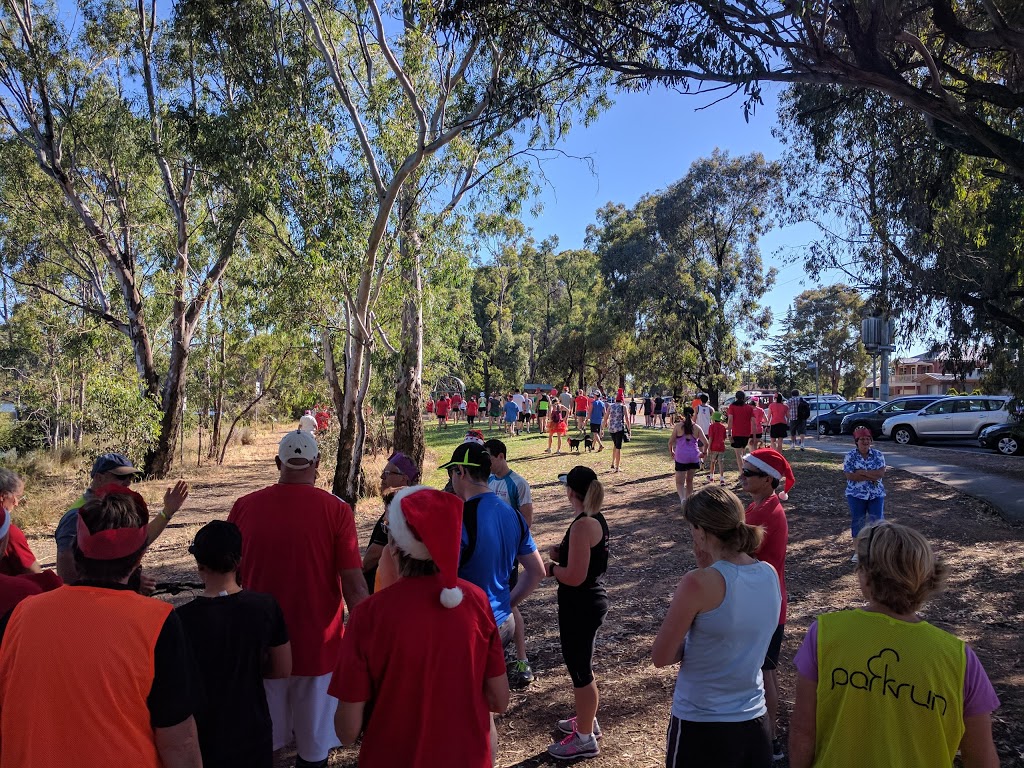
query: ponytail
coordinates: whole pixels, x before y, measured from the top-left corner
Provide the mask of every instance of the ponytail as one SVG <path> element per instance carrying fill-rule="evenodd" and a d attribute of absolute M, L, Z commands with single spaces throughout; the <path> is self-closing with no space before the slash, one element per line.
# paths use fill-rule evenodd
<path fill-rule="evenodd" d="M 684 415 L 683 432 L 688 435 L 693 435 L 693 425 L 692 418 L 694 411 L 692 407 L 686 406 L 683 411 Z"/>
<path fill-rule="evenodd" d="M 585 496 L 583 499 L 583 505 L 584 513 L 589 517 L 599 513 L 602 507 L 604 496 L 604 490 L 602 485 L 599 480 L 593 480 L 589 485 Z"/>

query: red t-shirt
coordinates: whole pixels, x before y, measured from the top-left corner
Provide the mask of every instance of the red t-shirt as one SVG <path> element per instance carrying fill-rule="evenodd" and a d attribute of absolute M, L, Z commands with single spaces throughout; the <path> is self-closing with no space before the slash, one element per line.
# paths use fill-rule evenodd
<path fill-rule="evenodd" d="M 725 452 L 725 442 L 727 431 L 725 425 L 720 422 L 713 422 L 709 428 L 708 433 L 709 447 L 709 451 L 713 453 Z"/>
<path fill-rule="evenodd" d="M 786 624 L 787 594 L 785 582 L 785 564 L 788 539 L 788 522 L 783 507 L 778 497 L 774 493 L 758 505 L 750 504 L 745 511 L 746 524 L 765 526 L 765 535 L 760 548 L 755 552 L 755 557 L 773 566 L 778 574 L 782 599 L 779 624 Z"/>
<path fill-rule="evenodd" d="M 590 403 L 590 400 L 585 396 L 580 395 L 575 398 L 575 402 L 576 412 L 582 412 L 587 411 Z"/>
<path fill-rule="evenodd" d="M 447 416 L 451 406 L 451 402 L 447 398 L 442 398 L 435 403 L 435 411 L 438 416 Z"/>
<path fill-rule="evenodd" d="M 433 413 L 434 409 L 434 401 L 430 399 L 426 402 L 426 412 L 429 413 Z"/>
<path fill-rule="evenodd" d="M 462 401 L 462 396 L 458 394 L 454 394 L 451 398 L 452 407 L 458 409 L 458 408 Z"/>
<path fill-rule="evenodd" d="M 733 437 L 750 437 L 752 434 L 752 421 L 754 413 L 754 407 L 748 404 L 738 405 L 734 403 L 727 408 L 727 413 L 732 416 L 732 423 L 731 428 Z"/>
<path fill-rule="evenodd" d="M 330 493 L 309 485 L 279 483 L 236 500 L 227 519 L 239 526 L 243 537 L 242 561 L 238 572 L 245 589 L 272 594 L 282 609 L 291 643 L 294 676 L 317 676 L 330 673 L 334 669 L 343 631 L 343 605 L 340 575 L 342 571 L 362 568 L 353 513 L 349 505 Z"/>
<path fill-rule="evenodd" d="M 477 400 L 474 398 L 469 398 L 466 403 L 466 412 L 467 416 L 474 416 L 478 415 L 479 407 Z"/>
<path fill-rule="evenodd" d="M 9 540 L 7 552 L 0 560 L 0 575 L 15 576 L 26 573 L 37 558 L 32 551 L 23 532 L 16 525 L 12 524 L 9 531 Z"/>
<path fill-rule="evenodd" d="M 773 402 L 769 405 L 770 421 L 770 425 L 782 424 L 786 424 L 788 420 L 789 407 L 784 403 Z"/>
<path fill-rule="evenodd" d="M 367 599 L 353 610 L 328 693 L 344 702 L 372 702 L 372 709 L 361 743 L 359 765 L 364 768 L 403 766 L 410 768 L 430 768 L 453 765 L 468 768 L 490 768 L 490 724 L 484 688 L 484 680 L 506 674 L 502 648 L 490 606 L 483 591 L 463 578 L 457 581 L 464 594 L 462 603 L 451 610 L 442 606 L 439 597 L 443 585 L 439 575 L 403 579 Z"/>

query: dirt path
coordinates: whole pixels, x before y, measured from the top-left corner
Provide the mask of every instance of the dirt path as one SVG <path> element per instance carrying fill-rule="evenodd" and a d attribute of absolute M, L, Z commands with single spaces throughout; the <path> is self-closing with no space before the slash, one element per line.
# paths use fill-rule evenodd
<path fill-rule="evenodd" d="M 538 438 L 516 438 L 509 442 L 512 465 L 533 484 L 535 507 L 535 536 L 541 549 L 559 540 L 570 518 L 556 474 L 577 462 L 594 466 L 607 486 L 605 513 L 613 536 L 613 559 L 607 579 L 612 609 L 598 639 L 595 669 L 601 692 L 602 754 L 588 765 L 624 768 L 664 765 L 664 737 L 676 669 L 656 670 L 649 664 L 649 650 L 679 576 L 695 565 L 672 485 L 664 434 L 646 435 L 641 430 L 628 448 L 621 475 L 607 473 L 607 453 L 554 457 L 541 456 Z M 1002 765 L 1024 767 L 1024 595 L 1021 574 L 1024 569 L 1024 527 L 1006 524 L 985 505 L 936 483 L 894 470 L 887 478 L 887 517 L 919 528 L 951 563 L 953 572 L 947 592 L 926 606 L 923 615 L 973 644 L 1003 701 L 993 720 Z M 852 565 L 847 515 L 837 457 L 809 451 L 789 454 L 799 482 L 786 505 L 790 528 L 787 580 L 790 598 L 789 620 L 783 649 L 781 722 L 784 731 L 792 705 L 795 673 L 791 662 L 810 621 L 819 613 L 860 604 Z M 554 586 L 546 582 L 523 606 L 529 650 L 538 679 L 526 690 L 515 692 L 508 713 L 499 719 L 500 766 L 552 765 L 544 751 L 555 735 L 554 722 L 571 714 L 572 692 L 559 652 Z M 186 548 L 196 529 L 210 519 L 226 517 L 234 498 L 275 481 L 272 461 L 279 434 L 262 433 L 253 446 L 236 448 L 225 466 L 187 475 L 193 487 L 190 501 L 144 560 L 162 578 L 191 579 L 195 572 Z M 369 499 L 356 510 L 361 542 L 365 543 L 380 505 Z M 52 538 L 41 532 L 31 542 L 42 562 L 53 562 Z M 356 766 L 356 752 L 350 748 L 333 756 L 331 766 Z M 151 502 L 157 500 L 165 484 L 146 483 L 141 488 Z M 443 438 L 454 445 L 462 435 L 455 429 Z M 279 766 L 291 765 L 293 758 L 282 756 Z M 437 453 L 452 450 L 446 443 Z"/>

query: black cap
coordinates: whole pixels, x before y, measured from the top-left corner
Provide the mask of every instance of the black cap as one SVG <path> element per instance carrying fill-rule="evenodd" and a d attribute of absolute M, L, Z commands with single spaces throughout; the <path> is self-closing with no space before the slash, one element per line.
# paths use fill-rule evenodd
<path fill-rule="evenodd" d="M 489 471 L 491 464 L 491 459 L 490 455 L 483 446 L 474 442 L 468 442 L 458 445 L 453 453 L 450 461 L 440 466 L 439 469 L 447 469 L 457 466 L 464 466 L 487 469 Z"/>
<path fill-rule="evenodd" d="M 197 532 L 193 544 L 187 549 L 196 559 L 197 563 L 220 573 L 227 573 L 236 569 L 241 559 L 242 547 L 242 536 L 240 530 L 234 523 L 219 520 L 215 520 L 208 523 Z"/>
<path fill-rule="evenodd" d="M 563 474 L 558 476 L 559 481 L 569 487 L 581 498 L 585 497 L 591 483 L 598 479 L 596 473 L 588 467 L 579 465 L 571 469 L 568 474 Z"/>

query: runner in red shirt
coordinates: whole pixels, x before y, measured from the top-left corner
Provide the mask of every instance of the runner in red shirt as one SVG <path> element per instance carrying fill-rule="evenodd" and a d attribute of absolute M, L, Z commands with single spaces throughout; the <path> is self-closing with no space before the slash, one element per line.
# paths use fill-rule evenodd
<path fill-rule="evenodd" d="M 461 406 L 463 399 L 460 393 L 456 392 L 451 395 L 450 404 L 453 421 L 457 424 L 459 421 Z"/>
<path fill-rule="evenodd" d="M 435 403 L 435 411 L 437 418 L 439 427 L 444 428 L 448 427 L 447 421 L 449 412 L 451 407 L 451 402 L 448 398 L 447 394 L 443 394 Z"/>
<path fill-rule="evenodd" d="M 591 401 L 584 393 L 582 389 L 579 389 L 574 401 L 575 409 L 575 413 L 578 428 L 582 431 L 585 429 L 587 416 L 589 412 Z"/>
<path fill-rule="evenodd" d="M 335 722 L 339 739 L 349 745 L 363 732 L 358 764 L 363 768 L 432 768 L 443 765 L 464 768 L 490 768 L 492 761 L 490 712 L 503 713 L 509 701 L 509 687 L 499 635 L 485 592 L 468 581 L 457 578 L 462 529 L 462 502 L 458 496 L 422 486 L 400 490 L 389 507 L 389 529 L 403 578 L 388 588 L 376 593 L 352 612 L 336 671 L 328 692 L 340 699 Z"/>
<path fill-rule="evenodd" d="M 731 444 L 734 451 L 738 468 L 741 468 L 743 454 L 751 440 L 756 428 L 754 421 L 754 408 L 746 399 L 746 393 L 737 390 L 734 403 L 728 406 L 727 410 L 728 422 L 728 429 L 732 439 Z"/>
<path fill-rule="evenodd" d="M 479 411 L 479 405 L 476 398 L 471 397 L 466 400 L 466 415 L 468 424 L 471 428 L 474 424 Z"/>
<path fill-rule="evenodd" d="M 239 575 L 245 589 L 272 594 L 282 609 L 293 651 L 292 677 L 264 682 L 273 725 L 275 750 L 284 747 L 294 736 L 299 757 L 307 764 L 325 767 L 329 749 L 338 746 L 332 722 L 337 702 L 326 693 L 344 632 L 343 619 L 345 601 L 352 609 L 367 596 L 352 510 L 345 502 L 315 486 L 320 454 L 315 438 L 307 432 L 289 432 L 280 442 L 276 462 L 280 475 L 276 484 L 236 500 L 228 519 L 242 532 L 243 548 Z"/>
<path fill-rule="evenodd" d="M 745 511 L 745 520 L 748 525 L 764 527 L 765 534 L 761 546 L 753 556 L 773 566 L 778 574 L 782 599 L 778 626 L 771 640 L 762 669 L 768 711 L 767 715 L 775 756 L 782 756 L 781 743 L 777 740 L 776 725 L 779 697 L 778 662 L 787 614 L 787 594 L 785 580 L 785 564 L 788 541 L 788 523 L 781 502 L 788 499 L 788 492 L 796 482 L 788 461 L 777 451 L 770 449 L 754 450 L 745 457 L 742 478 L 743 490 L 752 495 L 752 501 Z M 784 488 L 776 495 L 776 490 L 781 482 Z"/>

